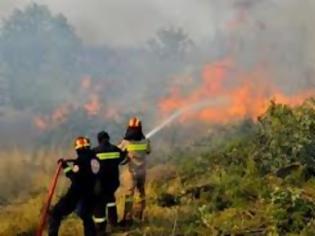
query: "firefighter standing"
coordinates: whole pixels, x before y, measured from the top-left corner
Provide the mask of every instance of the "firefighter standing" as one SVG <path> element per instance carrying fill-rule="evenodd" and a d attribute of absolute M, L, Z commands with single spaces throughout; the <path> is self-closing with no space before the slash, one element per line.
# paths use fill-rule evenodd
<path fill-rule="evenodd" d="M 68 161 L 61 159 L 57 162 L 62 162 L 62 166 L 66 176 L 71 179 L 71 185 L 67 192 L 52 209 L 50 213 L 48 222 L 49 224 L 48 232 L 49 236 L 57 236 L 60 226 L 61 220 L 79 207 L 80 207 L 79 217 L 83 220 L 84 228 L 84 236 L 94 236 L 96 235 L 94 223 L 92 217 L 93 205 L 93 195 L 95 176 L 92 171 L 91 165 L 96 159 L 94 152 L 90 148 L 90 140 L 84 137 L 78 137 L 75 141 L 75 147 L 77 154 L 77 159 L 70 161 L 74 164 L 69 166 Z"/>
<path fill-rule="evenodd" d="M 125 205 L 124 214 L 122 222 L 122 225 L 128 224 L 132 223 L 133 216 L 132 211 L 133 207 L 134 195 L 136 189 L 138 190 L 140 197 L 140 202 L 137 203 L 137 212 L 133 215 L 138 219 L 142 220 L 143 216 L 143 212 L 145 208 L 145 189 L 146 167 L 146 155 L 151 152 L 150 141 L 146 139 L 142 131 L 142 126 L 141 121 L 137 118 L 131 118 L 125 136 L 119 146 L 121 149 L 128 152 L 127 156 L 129 161 L 128 164 L 128 172 L 130 180 L 127 189 L 127 193 L 125 197 Z"/>
<path fill-rule="evenodd" d="M 93 217 L 96 227 L 98 235 L 104 235 L 106 231 L 106 227 L 107 219 L 111 226 L 116 226 L 117 222 L 117 211 L 115 199 L 115 193 L 120 184 L 119 179 L 119 165 L 124 163 L 126 152 L 122 152 L 118 147 L 110 143 L 110 138 L 107 132 L 102 131 L 97 135 L 99 145 L 93 149 L 100 163 L 100 170 L 98 176 L 96 199 L 96 204 Z"/>

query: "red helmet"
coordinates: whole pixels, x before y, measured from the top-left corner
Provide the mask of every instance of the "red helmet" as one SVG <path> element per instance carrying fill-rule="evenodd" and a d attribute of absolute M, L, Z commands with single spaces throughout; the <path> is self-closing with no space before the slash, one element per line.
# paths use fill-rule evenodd
<path fill-rule="evenodd" d="M 134 117 L 130 119 L 129 122 L 128 127 L 131 128 L 137 128 L 141 127 L 141 123 L 140 119 L 136 118 L 138 117 Z"/>
<path fill-rule="evenodd" d="M 90 140 L 88 138 L 81 136 L 82 137 L 78 137 L 75 139 L 74 146 L 74 147 L 76 150 L 84 148 L 89 148 L 90 146 Z"/>

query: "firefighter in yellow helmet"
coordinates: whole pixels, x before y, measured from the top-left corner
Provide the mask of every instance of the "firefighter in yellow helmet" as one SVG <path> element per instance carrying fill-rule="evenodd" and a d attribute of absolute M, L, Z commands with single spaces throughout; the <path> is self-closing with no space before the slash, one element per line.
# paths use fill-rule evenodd
<path fill-rule="evenodd" d="M 71 180 L 71 184 L 67 192 L 52 209 L 49 216 L 48 236 L 57 236 L 59 231 L 60 224 L 64 217 L 79 209 L 78 214 L 82 220 L 84 225 L 84 236 L 95 236 L 96 234 L 95 226 L 93 220 L 92 215 L 94 207 L 93 203 L 94 195 L 94 185 L 96 176 L 91 165 L 93 162 L 97 161 L 95 154 L 90 148 L 90 140 L 85 137 L 79 137 L 75 139 L 74 145 L 77 155 L 77 159 L 69 160 L 61 159 L 57 161 L 62 163 L 63 170 L 66 176 Z"/>
<path fill-rule="evenodd" d="M 143 216 L 143 212 L 145 208 L 145 189 L 146 167 L 146 156 L 151 152 L 150 141 L 147 139 L 145 137 L 142 130 L 142 122 L 137 118 L 135 117 L 130 119 L 126 133 L 124 138 L 120 144 L 119 143 L 119 148 L 123 151 L 127 151 L 128 165 L 128 170 L 129 178 L 127 189 L 127 193 L 125 197 L 125 206 L 123 219 L 121 223 L 122 225 L 131 224 L 133 219 L 133 216 L 141 220 L 142 220 Z M 134 195 L 136 189 L 139 192 L 140 200 L 137 204 L 136 211 L 133 215 L 132 208 L 133 210 Z"/>

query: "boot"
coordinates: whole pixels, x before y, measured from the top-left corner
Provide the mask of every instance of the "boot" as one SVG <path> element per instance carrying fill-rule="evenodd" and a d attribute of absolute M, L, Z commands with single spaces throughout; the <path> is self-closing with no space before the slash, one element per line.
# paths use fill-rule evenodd
<path fill-rule="evenodd" d="M 120 226 L 123 227 L 127 227 L 131 226 L 133 222 L 132 215 L 133 201 L 133 197 L 129 196 L 127 196 L 125 200 L 124 213 L 123 218 L 119 223 Z"/>
<path fill-rule="evenodd" d="M 95 225 L 92 218 L 88 217 L 83 219 L 81 220 L 83 220 L 84 232 L 84 236 L 96 236 L 96 230 Z"/>
<path fill-rule="evenodd" d="M 106 220 L 105 222 L 99 223 L 95 223 L 96 232 L 96 236 L 103 236 L 107 235 L 106 230 L 106 224 L 107 226 Z"/>
<path fill-rule="evenodd" d="M 55 217 L 57 216 L 50 215 L 48 221 L 48 236 L 58 236 L 59 229 L 61 221 L 61 218 L 59 217 Z"/>
<path fill-rule="evenodd" d="M 145 207 L 146 204 L 145 199 L 142 199 L 141 201 L 136 204 L 134 214 L 135 219 L 140 220 L 138 221 L 143 221 L 143 214 Z"/>
<path fill-rule="evenodd" d="M 110 232 L 112 232 L 117 225 L 117 208 L 115 202 L 111 202 L 107 204 L 107 216 L 110 228 Z"/>

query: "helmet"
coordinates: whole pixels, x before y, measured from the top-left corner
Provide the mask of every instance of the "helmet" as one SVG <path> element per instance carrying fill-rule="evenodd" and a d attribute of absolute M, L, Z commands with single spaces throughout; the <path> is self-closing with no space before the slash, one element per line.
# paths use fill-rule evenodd
<path fill-rule="evenodd" d="M 138 117 L 134 117 L 130 119 L 129 122 L 128 127 L 131 128 L 137 128 L 141 127 L 141 123 L 140 119 L 136 118 Z"/>
<path fill-rule="evenodd" d="M 102 131 L 97 134 L 97 138 L 99 142 L 104 139 L 109 140 L 110 139 L 109 135 L 106 131 Z"/>
<path fill-rule="evenodd" d="M 81 136 L 79 137 L 78 137 L 75 139 L 74 146 L 76 150 L 84 148 L 89 148 L 90 146 L 90 140 L 88 138 Z"/>

